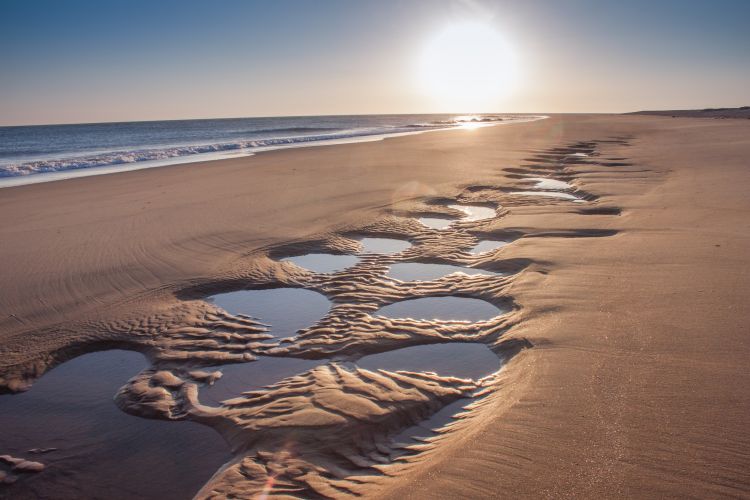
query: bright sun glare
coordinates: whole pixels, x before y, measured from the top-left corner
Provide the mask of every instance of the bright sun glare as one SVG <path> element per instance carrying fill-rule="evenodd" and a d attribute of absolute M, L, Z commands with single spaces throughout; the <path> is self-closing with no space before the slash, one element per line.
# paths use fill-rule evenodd
<path fill-rule="evenodd" d="M 500 34 L 487 24 L 475 22 L 467 22 L 449 26 L 429 41 L 423 53 L 419 73 L 420 88 L 438 102 L 441 108 L 452 111 L 490 111 L 499 100 L 509 94 L 517 79 L 517 71 L 515 57 Z"/>

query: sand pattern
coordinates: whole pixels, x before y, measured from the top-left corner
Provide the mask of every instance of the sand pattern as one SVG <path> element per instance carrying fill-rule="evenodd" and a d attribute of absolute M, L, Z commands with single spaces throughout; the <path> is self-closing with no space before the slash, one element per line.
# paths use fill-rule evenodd
<path fill-rule="evenodd" d="M 245 393 L 216 407 L 205 406 L 198 403 L 199 389 L 195 384 L 188 384 L 168 372 L 145 372 L 130 382 L 118 395 L 118 401 L 124 409 L 137 414 L 172 419 L 188 419 L 210 425 L 219 431 L 229 443 L 238 448 L 237 459 L 218 472 L 198 497 L 253 497 L 272 486 L 272 494 L 296 494 L 305 498 L 330 497 L 346 493 L 357 493 L 357 485 L 366 481 L 355 477 L 372 475 L 380 465 L 389 463 L 399 456 L 402 446 L 389 440 L 393 434 L 419 422 L 457 399 L 471 396 L 478 386 L 475 381 L 442 377 L 430 373 L 374 372 L 333 362 L 280 381 L 267 389 Z"/>
<path fill-rule="evenodd" d="M 430 343 L 480 342 L 489 346 L 501 359 L 531 345 L 524 341 L 503 342 L 502 334 L 523 318 L 523 309 L 513 302 L 510 291 L 514 277 L 531 263 L 520 259 L 502 259 L 502 249 L 476 256 L 468 251 L 486 235 L 499 236 L 492 228 L 515 205 L 571 205 L 571 199 L 516 194 L 529 189 L 529 179 L 549 178 L 571 183 L 562 190 L 589 204 L 598 198 L 575 187 L 574 166 L 598 164 L 595 141 L 537 154 L 530 158 L 533 165 L 512 171 L 520 187 L 469 186 L 455 199 L 430 199 L 415 207 L 394 207 L 391 213 L 372 225 L 313 241 L 296 243 L 272 249 L 262 258 L 263 277 L 245 284 L 245 288 L 294 286 L 318 291 L 334 303 L 326 317 L 291 337 L 272 342 L 250 318 L 208 312 L 199 331 L 195 326 L 172 329 L 172 343 L 159 358 L 161 366 L 180 358 L 175 348 L 184 345 L 192 362 L 222 358 L 220 354 L 206 356 L 203 348 L 193 351 L 193 341 L 185 336 L 201 336 L 211 353 L 225 353 L 234 360 L 246 345 L 245 361 L 256 355 L 328 360 L 313 370 L 282 380 L 266 389 L 245 393 L 214 408 L 200 404 L 200 383 L 184 370 L 146 370 L 122 389 L 116 400 L 125 411 L 146 416 L 197 421 L 216 428 L 235 451 L 235 460 L 219 471 L 197 496 L 202 498 L 225 497 L 251 498 L 258 494 L 323 498 L 366 494 L 368 485 L 395 474 L 427 455 L 434 446 L 462 426 L 449 426 L 422 445 L 395 443 L 392 437 L 461 398 L 474 397 L 476 404 L 456 417 L 459 424 L 481 408 L 482 397 L 501 389 L 491 376 L 482 380 L 458 379 L 431 373 L 368 371 L 356 367 L 356 360 L 364 356 Z M 378 308 L 407 299 L 448 296 L 473 297 L 495 304 L 503 313 L 483 322 L 420 320 L 376 316 Z M 392 237 L 410 241 L 413 246 L 396 254 L 361 254 L 358 264 L 334 274 L 318 274 L 280 260 L 284 257 L 309 253 L 357 254 L 357 237 Z M 500 275 L 470 275 L 455 273 L 430 281 L 401 282 L 386 276 L 390 264 L 410 262 L 448 264 L 485 269 Z M 553 236 L 610 236 L 611 232 L 572 230 L 567 234 L 521 231 L 501 233 L 507 239 Z M 466 214 L 447 205 L 457 203 L 496 207 L 495 217 L 465 221 Z M 417 216 L 447 217 L 454 220 L 446 229 L 431 229 L 416 221 Z M 618 209 L 586 206 L 581 213 L 619 214 Z M 205 289 L 189 293 L 206 293 Z"/>
<path fill-rule="evenodd" d="M 217 430 L 229 444 L 235 458 L 215 474 L 196 497 L 201 498 L 253 498 L 258 495 L 327 498 L 366 495 L 369 486 L 386 480 L 422 460 L 482 411 L 484 399 L 503 391 L 496 374 L 477 380 L 441 376 L 440 372 L 370 371 L 355 366 L 360 357 L 413 346 L 455 342 L 475 342 L 487 345 L 502 360 L 532 345 L 523 339 L 504 340 L 504 333 L 524 319 L 524 308 L 512 299 L 513 280 L 533 262 L 525 259 L 503 259 L 504 247 L 474 256 L 470 250 L 485 237 L 507 241 L 544 237 L 607 237 L 617 231 L 577 229 L 551 232 L 533 228 L 503 228 L 500 221 L 516 206 L 557 206 L 584 215 L 619 215 L 619 208 L 598 204 L 598 197 L 579 188 L 575 175 L 585 168 L 600 169 L 628 164 L 624 159 L 602 159 L 599 149 L 609 142 L 627 146 L 627 137 L 600 141 L 589 141 L 532 153 L 525 166 L 506 168 L 504 174 L 518 185 L 467 185 L 457 197 L 424 199 L 395 205 L 376 223 L 307 241 L 298 241 L 249 256 L 244 271 L 223 280 L 198 282 L 176 294 L 179 301 L 162 313 L 108 327 L 111 345 L 122 345 L 145 352 L 152 365 L 130 380 L 118 393 L 115 400 L 122 410 L 142 417 L 200 422 Z M 333 306 L 325 317 L 289 338 L 275 339 L 258 319 L 228 313 L 203 299 L 217 292 L 294 286 L 319 292 L 331 300 Z M 255 360 L 259 356 L 322 360 L 318 367 L 279 381 L 264 389 L 242 393 L 215 406 L 201 404 L 201 388 L 217 380 L 222 374 L 204 367 Z M 408 299 L 449 296 L 482 299 L 500 308 L 500 315 L 481 322 L 422 320 L 377 316 L 379 308 Z M 403 282 L 387 276 L 388 267 L 396 263 L 447 264 L 486 270 L 496 275 L 454 273 L 434 280 Z M 453 422 L 421 442 L 399 443 L 393 438 L 454 402 L 468 398 L 473 402 L 456 412 Z M 315 273 L 281 259 L 309 253 L 357 254 L 361 259 L 354 266 L 332 274 Z M 72 352 L 21 365 L 15 372 L 6 373 L 0 383 L 11 389 L 26 387 L 47 368 L 77 354 Z M 413 246 L 394 254 L 360 253 L 359 237 L 381 237 L 408 240 Z M 448 206 L 458 204 L 495 208 L 495 217 L 473 220 L 463 211 Z M 416 220 L 419 216 L 442 217 L 454 220 L 446 229 L 430 229 Z M 533 196 L 534 185 L 544 178 L 569 184 L 560 190 L 561 184 L 547 183 L 538 193 L 565 196 Z"/>

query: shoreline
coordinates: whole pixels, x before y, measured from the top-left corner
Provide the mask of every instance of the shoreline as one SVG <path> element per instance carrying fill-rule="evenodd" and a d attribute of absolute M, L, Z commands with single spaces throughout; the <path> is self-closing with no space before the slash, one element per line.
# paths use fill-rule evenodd
<path fill-rule="evenodd" d="M 706 496 L 750 491 L 747 455 L 733 452 L 750 444 L 748 377 L 743 370 L 749 352 L 743 336 L 748 310 L 744 297 L 750 290 L 746 252 L 750 232 L 743 220 L 750 207 L 738 178 L 748 178 L 749 124 L 637 116 L 577 115 L 456 134 L 453 130 L 376 142 L 297 150 L 281 150 L 257 158 L 251 175 L 245 158 L 212 163 L 212 170 L 189 165 L 28 186 L 0 194 L 0 209 L 13 215 L 0 222 L 0 232 L 9 243 L 0 253 L 8 268 L 2 308 L 15 318 L 0 318 L 2 372 L 30 380 L 65 358 L 119 344 L 146 352 L 153 361 L 179 348 L 181 336 L 202 327 L 208 336 L 220 324 L 196 299 L 250 282 L 321 286 L 315 278 L 273 261 L 275 256 L 304 251 L 352 252 L 351 234 L 399 235 L 422 243 L 419 258 L 473 263 L 456 250 L 470 240 L 457 229 L 446 244 L 405 220 L 426 214 L 449 215 L 448 201 L 499 204 L 497 221 L 465 226 L 468 234 L 513 238 L 487 266 L 513 273 L 488 293 L 474 277 L 471 286 L 447 281 L 441 285 L 496 301 L 511 300 L 518 307 L 493 329 L 492 350 L 515 354 L 492 383 L 485 401 L 413 462 L 407 461 L 393 478 L 376 477 L 360 491 L 369 497 L 453 498 L 503 490 L 516 497 L 563 496 L 593 497 L 691 493 Z M 528 188 L 525 179 L 551 172 L 571 185 L 587 204 L 513 196 Z M 598 158 L 569 160 L 558 170 L 559 157 L 596 140 Z M 251 335 L 253 323 L 225 317 L 235 331 Z M 192 412 L 208 420 L 209 413 L 191 401 Z"/>
<path fill-rule="evenodd" d="M 467 129 L 462 124 L 448 127 L 406 132 L 382 133 L 335 139 L 326 139 L 257 147 L 208 153 L 190 154 L 157 160 L 148 160 L 80 168 L 68 168 L 53 172 L 45 172 L 33 174 L 8 176 L 0 176 L 0 189 L 84 177 L 103 175 L 176 165 L 209 162 L 230 159 L 250 157 L 265 152 L 286 149 L 352 144 L 385 140 L 391 138 L 422 134 L 430 132 Z M 500 125 L 509 125 L 547 119 L 547 115 L 533 116 L 520 115 L 529 119 L 482 123 L 469 128 L 489 127 Z"/>

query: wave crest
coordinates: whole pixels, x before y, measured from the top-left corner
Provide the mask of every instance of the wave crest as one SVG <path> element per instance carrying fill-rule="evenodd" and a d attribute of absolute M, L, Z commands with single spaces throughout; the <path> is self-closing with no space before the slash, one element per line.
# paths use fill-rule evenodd
<path fill-rule="evenodd" d="M 171 147 L 112 151 L 94 154 L 70 156 L 59 158 L 0 164 L 0 177 L 9 177 L 81 169 L 129 164 L 139 162 L 163 160 L 201 154 L 248 150 L 248 154 L 257 148 L 279 147 L 319 141 L 347 139 L 351 138 L 414 132 L 418 130 L 430 130 L 450 128 L 473 122 L 495 122 L 520 118 L 495 115 L 470 115 L 460 116 L 450 120 L 419 123 L 397 126 L 345 130 L 323 127 L 289 127 L 264 129 L 253 133 L 309 133 L 309 135 L 248 140 L 195 145 L 183 145 Z"/>

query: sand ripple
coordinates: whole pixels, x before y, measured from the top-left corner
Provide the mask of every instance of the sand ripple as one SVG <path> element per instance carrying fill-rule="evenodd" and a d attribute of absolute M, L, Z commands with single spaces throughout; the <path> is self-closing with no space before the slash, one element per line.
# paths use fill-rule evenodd
<path fill-rule="evenodd" d="M 516 206 L 564 206 L 567 200 L 519 195 L 533 179 L 543 178 L 567 183 L 566 193 L 588 202 L 579 214 L 618 215 L 618 208 L 598 205 L 598 197 L 575 187 L 575 170 L 587 166 L 608 166 L 598 159 L 598 142 L 590 141 L 533 153 L 527 165 L 505 170 L 518 186 L 473 185 L 454 198 L 433 198 L 394 206 L 374 224 L 279 247 L 249 256 L 242 270 L 221 280 L 201 280 L 180 292 L 174 304 L 160 313 L 105 326 L 113 338 L 147 354 L 152 365 L 129 381 L 116 395 L 117 404 L 126 412 L 148 418 L 195 421 L 216 428 L 233 450 L 234 460 L 217 472 L 197 497 L 252 498 L 261 493 L 318 499 L 365 494 L 369 485 L 383 481 L 439 448 L 439 443 L 461 429 L 461 425 L 447 425 L 438 440 L 404 446 L 393 437 L 463 397 L 475 400 L 458 419 L 464 420 L 481 411 L 483 398 L 503 390 L 494 375 L 480 381 L 441 376 L 439 366 L 429 373 L 371 371 L 358 368 L 355 361 L 364 356 L 419 345 L 456 342 L 484 343 L 503 360 L 531 344 L 522 339 L 504 340 L 504 333 L 524 319 L 525 311 L 512 297 L 513 280 L 535 262 L 524 259 L 502 259 L 502 251 L 473 255 L 470 250 L 482 239 L 524 240 L 537 237 L 606 237 L 617 232 L 580 229 L 550 232 L 536 228 L 502 228 L 501 220 Z M 289 338 L 275 339 L 260 322 L 245 316 L 230 314 L 201 299 L 216 293 L 243 289 L 297 287 L 320 292 L 334 303 L 327 316 Z M 220 377 L 220 372 L 200 369 L 228 363 L 252 362 L 260 355 L 321 360 L 320 366 L 280 381 L 264 389 L 243 393 L 214 407 L 201 404 L 200 389 Z M 498 316 L 482 322 L 419 320 L 375 316 L 379 308 L 402 300 L 449 296 L 467 297 L 486 300 L 503 311 Z M 398 238 L 413 244 L 398 254 L 361 254 L 358 263 L 337 273 L 319 274 L 281 260 L 286 257 L 311 253 L 358 254 L 360 237 Z M 412 262 L 447 264 L 485 269 L 502 275 L 451 274 L 431 281 L 401 282 L 386 276 L 390 264 Z M 22 387 L 65 356 L 50 356 L 7 371 L 0 382 L 7 387 Z M 479 220 L 449 206 L 457 204 L 496 208 L 495 216 Z M 445 229 L 431 229 L 416 221 L 420 216 L 448 217 L 456 220 Z"/>

